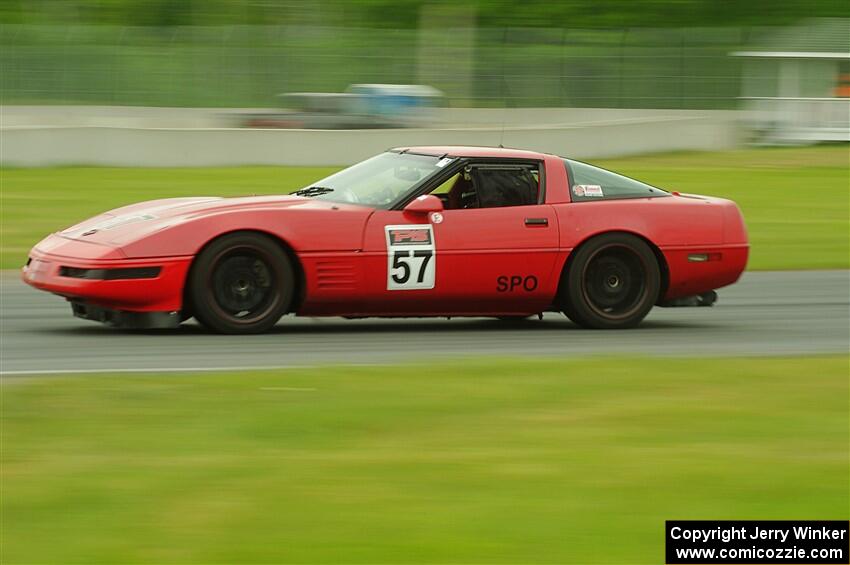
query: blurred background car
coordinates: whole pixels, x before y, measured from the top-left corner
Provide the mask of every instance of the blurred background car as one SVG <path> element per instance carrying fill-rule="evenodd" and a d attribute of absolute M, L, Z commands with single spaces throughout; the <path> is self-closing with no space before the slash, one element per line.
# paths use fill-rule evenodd
<path fill-rule="evenodd" d="M 247 127 L 271 127 L 317 129 L 362 129 L 423 126 L 428 125 L 432 116 L 430 109 L 440 104 L 442 93 L 436 89 L 422 85 L 364 84 L 352 84 L 342 93 L 320 93 L 312 92 L 279 94 L 286 109 L 282 112 L 241 115 L 242 124 Z"/>

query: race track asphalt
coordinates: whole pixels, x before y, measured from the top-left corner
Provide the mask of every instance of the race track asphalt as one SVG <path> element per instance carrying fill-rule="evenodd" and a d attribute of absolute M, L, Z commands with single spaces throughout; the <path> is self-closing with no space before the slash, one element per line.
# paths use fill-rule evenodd
<path fill-rule="evenodd" d="M 61 298 L 33 290 L 20 282 L 14 272 L 0 275 L 0 369 L 5 376 L 81 371 L 197 370 L 305 366 L 334 363 L 365 364 L 447 359 L 468 356 L 581 356 L 609 354 L 633 354 L 689 356 L 777 355 L 847 353 L 850 342 L 850 271 L 813 271 L 805 272 L 748 272 L 738 284 L 719 291 L 719 303 L 711 308 L 655 308 L 638 330 L 596 331 L 578 329 L 561 314 L 547 313 L 541 322 L 537 318 L 509 323 L 494 319 L 377 319 L 353 320 L 285 317 L 270 334 L 255 336 L 221 336 L 207 333 L 192 321 L 175 330 L 152 332 L 120 331 L 72 317 L 68 304 Z"/>

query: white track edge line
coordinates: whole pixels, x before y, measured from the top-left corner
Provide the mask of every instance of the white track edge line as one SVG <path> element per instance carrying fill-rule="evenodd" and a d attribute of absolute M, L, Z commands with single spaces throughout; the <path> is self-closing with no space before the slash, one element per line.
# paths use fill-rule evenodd
<path fill-rule="evenodd" d="M 339 363 L 284 365 L 258 366 L 225 366 L 203 367 L 152 367 L 98 368 L 88 369 L 84 368 L 74 369 L 44 369 L 0 371 L 0 377 L 6 377 L 36 375 L 71 374 L 86 374 L 123 373 L 175 373 L 243 371 L 259 371 L 305 369 L 313 369 L 340 366 L 357 367 L 380 366 L 380 363 L 337 362 Z"/>

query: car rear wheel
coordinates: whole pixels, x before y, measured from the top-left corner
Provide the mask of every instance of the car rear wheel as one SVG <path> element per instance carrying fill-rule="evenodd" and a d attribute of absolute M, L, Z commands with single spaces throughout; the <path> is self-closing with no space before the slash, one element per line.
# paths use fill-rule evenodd
<path fill-rule="evenodd" d="M 265 235 L 249 232 L 237 232 L 222 237 L 214 241 L 200 253 L 192 267 L 189 279 L 189 293 L 192 313 L 201 324 L 220 333 L 235 334 L 249 334 L 265 332 L 276 324 L 282 315 L 288 311 L 294 295 L 295 276 L 290 259 L 277 242 Z"/>
<path fill-rule="evenodd" d="M 560 305 L 565 314 L 575 323 L 584 327 L 602 329 L 614 329 L 629 328 L 638 325 L 649 312 L 658 298 L 661 280 L 659 267 L 655 255 L 646 243 L 638 237 L 620 233 L 612 233 L 596 237 L 580 247 L 571 262 L 567 273 L 562 277 L 559 298 Z"/>

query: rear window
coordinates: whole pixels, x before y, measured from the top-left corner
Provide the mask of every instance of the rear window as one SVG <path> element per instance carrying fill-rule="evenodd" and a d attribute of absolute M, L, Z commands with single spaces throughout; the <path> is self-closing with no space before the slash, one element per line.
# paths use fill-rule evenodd
<path fill-rule="evenodd" d="M 575 160 L 564 159 L 571 187 L 571 199 L 576 202 L 602 200 L 668 196 L 669 194 L 663 190 L 619 174 Z"/>

